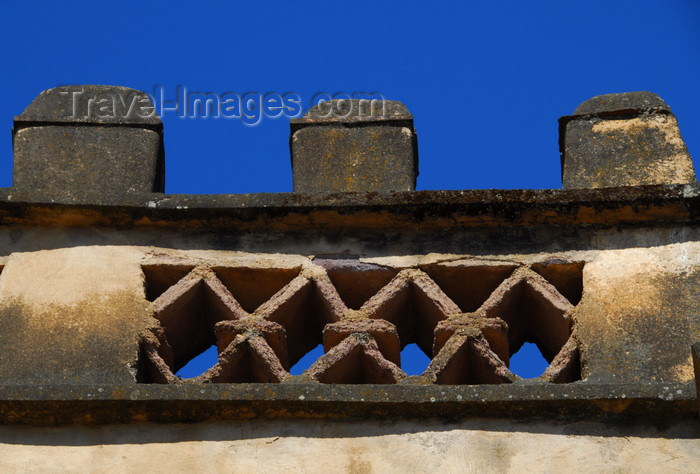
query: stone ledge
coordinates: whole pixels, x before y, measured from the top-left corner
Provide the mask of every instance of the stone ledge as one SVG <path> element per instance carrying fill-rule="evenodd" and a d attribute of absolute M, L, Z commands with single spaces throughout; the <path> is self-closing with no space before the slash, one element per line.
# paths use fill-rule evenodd
<path fill-rule="evenodd" d="M 191 227 L 228 228 L 235 223 L 237 229 L 296 230 L 320 223 L 326 228 L 346 227 L 361 228 L 387 227 L 414 229 L 420 223 L 421 229 L 543 225 L 560 226 L 605 226 L 646 223 L 694 223 L 700 221 L 700 183 L 683 185 L 658 185 L 596 189 L 558 190 L 486 190 L 311 194 L 279 193 L 196 195 L 148 193 L 127 195 L 118 203 L 63 202 L 38 199 L 9 188 L 0 188 L 0 224 L 11 225 L 90 226 Z"/>
<path fill-rule="evenodd" d="M 689 419 L 698 417 L 694 383 L 642 385 L 620 384 L 598 385 L 583 382 L 565 385 L 529 384 L 462 386 L 278 384 L 144 385 L 0 386 L 0 423 L 51 425 L 72 423 L 189 422 L 235 419 L 325 418 L 346 419 L 397 419 L 435 418 L 450 419 L 496 417 L 521 418 L 561 418 L 574 419 L 643 417 L 647 420 Z"/>

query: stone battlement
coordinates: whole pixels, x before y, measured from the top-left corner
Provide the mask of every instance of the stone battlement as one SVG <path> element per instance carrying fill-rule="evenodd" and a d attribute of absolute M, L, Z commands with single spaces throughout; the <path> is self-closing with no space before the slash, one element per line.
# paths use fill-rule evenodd
<path fill-rule="evenodd" d="M 140 91 L 109 86 L 67 86 L 42 92 L 14 122 L 14 186 L 0 190 L 0 400 L 0 421 L 35 424 L 206 421 L 249 418 L 539 417 L 681 419 L 698 416 L 697 380 L 691 347 L 700 340 L 700 186 L 671 108 L 656 95 L 644 92 L 598 96 L 559 121 L 563 190 L 415 191 L 418 168 L 417 133 L 406 105 L 388 100 L 381 108 L 357 102 L 324 103 L 291 123 L 290 143 L 294 193 L 231 195 L 166 195 L 163 126 Z M 510 358 L 526 342 L 536 343 L 550 365 L 538 379 L 523 379 L 509 370 Z M 213 343 L 218 347 L 218 363 L 198 378 L 180 379 L 175 372 Z M 414 342 L 431 360 L 423 374 L 409 375 L 402 370 L 399 351 Z M 325 353 L 300 375 L 291 375 L 290 367 L 320 343 Z"/>

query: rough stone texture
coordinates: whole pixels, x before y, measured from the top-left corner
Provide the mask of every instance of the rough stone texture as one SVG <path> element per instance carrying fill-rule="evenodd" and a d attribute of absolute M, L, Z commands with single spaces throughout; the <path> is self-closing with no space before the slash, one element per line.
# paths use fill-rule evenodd
<path fill-rule="evenodd" d="M 290 142 L 295 193 L 311 193 L 368 191 L 385 192 L 414 190 L 418 173 L 417 142 L 412 117 L 402 103 L 384 100 L 385 107 L 372 108 L 369 104 L 363 105 L 356 100 L 343 102 L 337 101 L 323 103 L 311 109 L 304 118 L 292 120 Z"/>
<path fill-rule="evenodd" d="M 42 92 L 15 121 L 13 132 L 14 162 L 13 177 L 13 190 L 39 198 L 60 202 L 118 203 L 123 201 L 125 195 L 164 191 L 164 169 L 162 123 L 155 113 L 144 115 L 153 109 L 150 100 L 144 93 L 127 88 L 111 86 L 64 86 Z"/>
<path fill-rule="evenodd" d="M 325 327 L 323 331 L 324 348 L 325 352 L 329 352 L 335 346 L 354 333 L 364 333 L 371 334 L 375 340 L 384 358 L 399 366 L 400 364 L 400 342 L 395 326 L 383 320 L 369 319 L 359 319 L 355 320 L 346 320 L 330 324 Z"/>
<path fill-rule="evenodd" d="M 657 184 L 690 183 L 696 181 L 693 162 L 681 137 L 676 118 L 662 99 L 648 92 L 635 92 L 620 94 L 611 94 L 595 97 L 581 104 L 575 111 L 573 116 L 560 118 L 560 149 L 562 157 L 562 179 L 564 189 L 595 188 Z"/>
<path fill-rule="evenodd" d="M 84 471 L 87 466 L 99 466 L 99 471 L 118 472 L 226 472 L 267 473 L 271 472 L 336 473 L 431 473 L 512 472 L 517 473 L 548 472 L 580 472 L 603 473 L 632 472 L 696 472 L 700 459 L 697 420 L 690 420 L 670 426 L 650 425 L 643 422 L 619 424 L 590 421 L 573 422 L 521 421 L 485 419 L 461 422 L 425 421 L 366 422 L 294 421 L 151 425 L 81 426 L 53 428 L 0 426 L 1 451 L 0 469 L 5 472 L 51 471 L 74 472 Z"/>
<path fill-rule="evenodd" d="M 0 338 L 0 384 L 78 384 L 99 381 L 106 383 L 135 383 L 139 332 L 149 324 L 151 312 L 144 298 L 143 279 L 138 261 L 144 252 L 131 248 L 107 247 L 78 247 L 56 250 L 12 254 L 7 260 L 0 278 Z"/>
<path fill-rule="evenodd" d="M 380 348 L 376 339 L 369 333 L 351 333 L 348 337 L 344 338 L 316 361 L 305 373 L 310 378 L 324 383 L 337 384 L 393 384 L 405 378 L 405 374 L 399 366 L 386 358 Z"/>
<path fill-rule="evenodd" d="M 283 383 L 127 384 L 0 385 L 0 422 L 7 424 L 24 424 L 47 425 L 149 422 L 191 422 L 254 419 L 382 419 L 415 418 L 466 419 L 476 417 L 490 417 L 516 419 L 531 417 L 574 420 L 591 419 L 629 420 L 642 419 L 651 422 L 667 423 L 697 417 L 697 397 L 694 383 L 632 384 L 593 384 L 585 382 L 562 384 L 524 382 L 503 384 L 437 385 L 416 382 L 415 377 L 406 377 L 397 384 L 326 384 L 311 380 L 287 379 Z M 353 337 L 365 349 L 371 349 L 370 338 L 360 341 Z M 360 359 L 377 359 L 363 350 Z"/>

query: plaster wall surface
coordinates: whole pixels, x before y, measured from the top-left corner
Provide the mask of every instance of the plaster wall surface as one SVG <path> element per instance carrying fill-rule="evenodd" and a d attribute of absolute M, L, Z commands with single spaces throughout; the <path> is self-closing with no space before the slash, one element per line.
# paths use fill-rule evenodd
<path fill-rule="evenodd" d="M 601 472 L 696 472 L 700 461 L 699 427 L 694 419 L 664 427 L 636 423 L 624 425 L 600 422 L 527 422 L 493 419 L 483 419 L 453 423 L 437 421 L 354 422 L 304 421 L 253 421 L 205 424 L 78 426 L 52 428 L 0 426 L 0 469 L 4 472 L 222 472 L 387 473 L 426 472 L 456 473 L 475 472 Z"/>

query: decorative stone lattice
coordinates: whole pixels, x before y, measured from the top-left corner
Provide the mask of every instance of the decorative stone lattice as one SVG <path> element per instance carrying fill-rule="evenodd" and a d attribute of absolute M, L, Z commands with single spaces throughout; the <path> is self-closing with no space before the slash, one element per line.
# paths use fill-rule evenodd
<path fill-rule="evenodd" d="M 469 259 L 398 269 L 345 258 L 318 258 L 296 267 L 217 266 L 194 261 L 182 263 L 167 258 L 144 265 L 147 297 L 152 301 L 157 324 L 142 338 L 143 360 L 140 377 L 143 382 L 168 383 L 278 383 L 288 381 L 316 381 L 324 383 L 371 383 L 496 384 L 514 382 L 520 378 L 508 369 L 510 356 L 528 341 L 536 343 L 550 364 L 540 380 L 565 384 L 580 379 L 580 364 L 571 314 L 582 293 L 581 275 L 583 263 L 553 260 L 529 265 L 506 261 L 482 261 Z M 183 380 L 173 374 L 181 367 L 215 342 L 218 350 L 218 363 L 199 377 Z M 414 341 L 432 360 L 422 375 L 409 377 L 400 367 L 400 350 Z M 299 376 L 289 375 L 290 367 L 321 342 L 326 353 Z"/>

